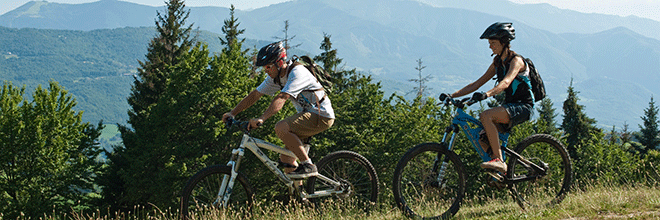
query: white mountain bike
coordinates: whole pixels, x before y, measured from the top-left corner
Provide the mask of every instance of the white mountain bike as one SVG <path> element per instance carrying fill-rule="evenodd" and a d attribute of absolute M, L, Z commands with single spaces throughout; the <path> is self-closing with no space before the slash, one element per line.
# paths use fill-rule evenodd
<path fill-rule="evenodd" d="M 307 178 L 303 186 L 305 191 L 296 187 L 293 180 L 286 176 L 284 172 L 278 167 L 278 163 L 271 160 L 259 149 L 261 148 L 294 157 L 294 153 L 286 149 L 262 140 L 249 136 L 248 122 L 229 119 L 226 124 L 228 129 L 235 127 L 244 133 L 241 143 L 237 148 L 232 150 L 231 160 L 225 165 L 213 165 L 203 169 L 190 178 L 182 192 L 181 203 L 181 216 L 185 219 L 201 215 L 211 210 L 226 209 L 248 211 L 253 204 L 254 192 L 248 181 L 247 176 L 239 170 L 244 157 L 245 149 L 249 149 L 288 189 L 289 195 L 302 200 L 318 201 L 324 198 L 333 198 L 367 205 L 374 204 L 377 200 L 379 187 L 377 174 L 373 166 L 366 158 L 355 152 L 349 151 L 341 151 L 331 152 L 316 163 L 319 175 Z"/>

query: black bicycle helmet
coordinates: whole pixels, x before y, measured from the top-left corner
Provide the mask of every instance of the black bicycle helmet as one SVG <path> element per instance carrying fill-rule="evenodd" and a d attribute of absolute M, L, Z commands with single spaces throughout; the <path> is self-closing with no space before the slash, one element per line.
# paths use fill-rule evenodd
<path fill-rule="evenodd" d="M 510 22 L 496 22 L 488 27 L 481 36 L 480 39 L 496 39 L 503 40 L 507 42 L 511 41 L 511 40 L 515 39 L 515 30 Z"/>
<path fill-rule="evenodd" d="M 286 59 L 286 51 L 283 46 L 282 42 L 274 42 L 261 48 L 257 55 L 256 66 L 264 66 L 268 64 L 273 63 L 282 59 Z"/>

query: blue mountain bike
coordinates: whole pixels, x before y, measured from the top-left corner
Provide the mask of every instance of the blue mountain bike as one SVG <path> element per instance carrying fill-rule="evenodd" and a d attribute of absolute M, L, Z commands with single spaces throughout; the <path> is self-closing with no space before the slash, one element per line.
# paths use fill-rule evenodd
<path fill-rule="evenodd" d="M 452 217 L 458 210 L 465 194 L 466 182 L 466 173 L 464 165 L 456 153 L 452 150 L 459 130 L 463 130 L 468 139 L 483 161 L 490 161 L 491 157 L 480 145 L 479 140 L 483 127 L 480 121 L 465 112 L 464 108 L 477 102 L 468 98 L 460 100 L 448 98 L 442 101 L 446 105 L 453 105 L 455 109 L 451 125 L 446 128 L 441 143 L 426 143 L 420 144 L 407 151 L 401 158 L 396 167 L 393 179 L 393 192 L 397 206 L 409 217 L 429 219 L 444 219 Z M 572 168 L 570 158 L 564 146 L 555 137 L 545 134 L 535 134 L 525 138 L 512 150 L 507 147 L 509 132 L 498 133 L 502 144 L 501 148 L 504 159 L 508 166 L 506 174 L 491 170 L 485 170 L 491 177 L 487 185 L 501 189 L 508 189 L 512 197 L 523 210 L 532 207 L 546 207 L 560 203 L 568 191 L 572 181 Z"/>

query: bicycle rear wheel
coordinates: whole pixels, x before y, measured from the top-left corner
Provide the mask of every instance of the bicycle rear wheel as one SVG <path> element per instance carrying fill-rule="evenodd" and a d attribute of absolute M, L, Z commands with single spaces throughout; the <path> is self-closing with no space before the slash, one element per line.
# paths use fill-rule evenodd
<path fill-rule="evenodd" d="M 555 137 L 545 134 L 536 134 L 523 139 L 517 146 L 515 151 L 529 161 L 545 169 L 546 173 L 539 173 L 519 160 L 513 160 L 511 156 L 508 165 L 508 171 L 506 175 L 511 179 L 529 178 L 530 180 L 515 183 L 510 189 L 515 200 L 523 209 L 539 207 L 537 208 L 549 207 L 560 203 L 568 192 L 573 179 L 571 162 L 568 153 L 562 144 Z"/>
<path fill-rule="evenodd" d="M 182 191 L 181 204 L 181 213 L 182 219 L 195 218 L 202 216 L 211 215 L 222 208 L 220 202 L 221 198 L 218 197 L 222 182 L 226 175 L 228 179 L 231 175 L 231 167 L 223 165 L 215 165 L 203 169 L 194 175 L 188 182 Z M 249 210 L 253 202 L 253 192 L 247 180 L 243 174 L 239 172 L 231 192 L 231 195 L 229 200 L 228 209 L 239 211 Z"/>
<path fill-rule="evenodd" d="M 463 164 L 455 153 L 448 150 L 445 144 L 433 143 L 425 143 L 416 146 L 404 154 L 398 163 L 395 170 L 393 180 L 393 191 L 395 200 L 397 205 L 406 215 L 410 217 L 430 219 L 447 219 L 451 217 L 458 211 L 461 202 L 464 196 L 465 186 L 465 170 Z"/>
<path fill-rule="evenodd" d="M 379 189 L 378 182 L 378 177 L 374 168 L 370 162 L 364 157 L 357 153 L 350 151 L 337 151 L 329 154 L 324 157 L 316 164 L 319 174 L 340 182 L 346 193 L 334 195 L 332 198 L 356 205 L 359 207 L 369 207 L 377 202 Z M 307 180 L 306 189 L 309 194 L 319 191 L 334 188 L 334 186 L 327 184 L 315 177 L 311 177 Z M 323 201 L 329 198 L 320 198 L 312 200 L 316 202 Z"/>

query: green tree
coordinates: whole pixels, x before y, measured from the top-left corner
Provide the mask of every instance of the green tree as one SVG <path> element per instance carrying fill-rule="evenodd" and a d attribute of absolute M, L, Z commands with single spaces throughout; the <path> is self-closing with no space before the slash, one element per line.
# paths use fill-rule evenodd
<path fill-rule="evenodd" d="M 660 119 L 658 119 L 658 108 L 655 104 L 653 97 L 652 96 L 648 108 L 644 110 L 644 114 L 641 118 L 643 121 L 643 126 L 639 124 L 640 132 L 635 134 L 635 138 L 645 147 L 637 150 L 644 155 L 648 150 L 655 149 L 660 143 L 660 128 L 658 128 L 658 123 L 660 123 Z"/>
<path fill-rule="evenodd" d="M 579 160 L 577 153 L 577 149 L 586 145 L 590 142 L 594 133 L 600 133 L 599 129 L 595 127 L 596 120 L 592 118 L 587 117 L 583 110 L 584 106 L 578 104 L 579 98 L 577 97 L 577 93 L 574 89 L 572 82 L 568 89 L 568 95 L 563 104 L 563 108 L 564 116 L 561 127 L 564 132 L 568 150 L 571 157 L 576 160 Z"/>
<path fill-rule="evenodd" d="M 557 132 L 558 130 L 555 120 L 558 114 L 556 113 L 555 112 L 552 101 L 548 98 L 546 98 L 540 101 L 540 109 L 538 109 L 539 115 L 539 120 L 544 122 L 543 126 L 539 128 L 539 133 L 546 133 L 551 134 Z"/>
<path fill-rule="evenodd" d="M 77 103 L 73 97 L 56 82 L 50 81 L 48 89 L 36 88 L 31 100 L 23 99 L 25 88 L 19 89 L 6 81 L 0 93 L 0 213 L 4 213 L 4 217 L 15 219 L 22 214 L 31 218 L 37 218 L 53 211 L 58 212 L 83 211 L 91 208 L 96 192 L 93 186 L 100 164 L 95 161 L 101 151 L 96 141 L 100 135 L 101 123 L 96 127 L 81 121 L 82 113 L 73 110 Z"/>
<path fill-rule="evenodd" d="M 158 34 L 149 44 L 146 56 L 147 61 L 139 61 L 138 76 L 134 80 L 134 84 L 131 89 L 131 93 L 128 98 L 128 102 L 131 107 L 129 111 L 129 124 L 135 125 L 140 123 L 147 113 L 150 106 L 156 103 L 162 94 L 165 87 L 166 81 L 171 73 L 168 68 L 177 64 L 179 56 L 189 51 L 193 44 L 190 34 L 192 30 L 192 24 L 186 27 L 185 22 L 189 15 L 189 11 L 185 11 L 185 6 L 183 0 L 171 0 L 166 3 L 168 12 L 164 15 L 157 11 L 156 29 Z M 129 132 L 129 129 L 124 128 L 122 132 Z"/>
<path fill-rule="evenodd" d="M 640 166 L 638 157 L 627 151 L 622 146 L 615 143 L 611 143 L 605 137 L 604 132 L 591 132 L 591 137 L 588 137 L 576 151 L 576 156 L 570 159 L 573 159 L 574 175 L 576 178 L 577 187 L 581 187 L 591 185 L 595 183 L 626 184 L 640 180 L 635 176 Z"/>
<path fill-rule="evenodd" d="M 126 147 L 114 149 L 117 151 L 109 156 L 113 170 L 109 171 L 104 185 L 111 189 L 106 199 L 116 198 L 119 202 L 116 208 L 129 208 L 135 205 L 145 205 L 149 203 L 164 208 L 176 206 L 178 193 L 183 187 L 189 177 L 204 167 L 226 161 L 232 147 L 237 143 L 236 136 L 231 135 L 227 136 L 220 116 L 232 108 L 265 78 L 264 74 L 250 76 L 251 60 L 247 55 L 247 51 L 240 50 L 243 41 L 234 40 L 222 52 L 211 57 L 206 44 L 198 43 L 187 52 L 179 54 L 173 64 L 166 65 L 168 74 L 160 98 L 145 112 L 144 122 L 133 125 L 133 131 L 121 134 Z M 256 106 L 241 113 L 241 117 L 255 117 L 258 111 L 262 112 L 269 102 L 259 102 Z M 242 168 L 244 172 L 250 172 L 250 177 L 258 177 L 267 170 L 250 169 L 258 163 L 246 163 Z M 268 125 L 263 128 L 251 134 L 258 136 L 267 132 L 272 133 L 272 125 Z M 267 190 L 268 185 L 263 185 L 261 181 L 254 186 Z M 240 32 L 236 32 L 232 39 L 238 39 Z M 272 140 L 274 134 L 263 139 Z M 225 26 L 225 30 L 229 30 L 230 26 Z M 227 35 L 235 33 L 230 31 Z"/>
<path fill-rule="evenodd" d="M 156 28 L 158 35 L 150 42 L 145 62 L 140 62 L 138 77 L 134 81 L 128 101 L 131 108 L 128 112 L 130 126 L 118 125 L 124 146 L 115 146 L 112 152 L 107 152 L 109 163 L 101 182 L 105 201 L 114 209 L 128 209 L 136 205 L 145 205 L 149 202 L 156 204 L 168 204 L 172 200 L 161 199 L 170 197 L 177 191 L 163 192 L 172 188 L 159 188 L 163 182 L 171 180 L 164 172 L 171 172 L 170 160 L 177 155 L 170 155 L 171 151 L 161 149 L 167 142 L 162 139 L 169 134 L 159 131 L 164 128 L 158 122 L 163 119 L 162 115 L 154 115 L 157 104 L 168 100 L 161 100 L 166 92 L 170 80 L 178 66 L 186 65 L 187 59 L 183 56 L 190 56 L 189 52 L 193 44 L 190 35 L 192 25 L 186 27 L 185 22 L 189 14 L 182 0 L 171 0 L 166 2 L 167 10 L 166 14 L 157 13 Z"/>
<path fill-rule="evenodd" d="M 624 122 L 623 128 L 621 134 L 621 138 L 622 144 L 624 144 L 630 142 L 632 135 L 632 134 L 629 130 L 629 124 L 626 123 L 628 122 Z"/>
<path fill-rule="evenodd" d="M 612 129 L 609 134 L 609 144 L 616 144 L 618 139 L 618 135 L 616 131 L 616 126 L 612 126 Z"/>
<path fill-rule="evenodd" d="M 235 9 L 233 3 L 230 8 L 230 18 L 225 20 L 224 21 L 224 25 L 222 28 L 222 33 L 225 34 L 225 39 L 220 38 L 222 44 L 228 46 L 224 49 L 232 49 L 234 45 L 238 43 L 242 44 L 246 39 L 239 39 L 238 36 L 244 33 L 246 29 L 239 29 L 238 27 L 240 23 L 237 18 L 234 17 Z M 241 50 L 240 46 L 238 49 Z"/>
<path fill-rule="evenodd" d="M 324 33 L 324 38 L 319 48 L 324 51 L 319 55 L 314 57 L 313 59 L 318 62 L 322 62 L 324 70 L 328 71 L 331 74 L 339 72 L 338 66 L 339 66 L 343 59 L 337 58 L 337 50 L 332 48 L 331 35 Z M 331 75 L 335 78 L 341 78 L 341 75 L 335 76 L 337 75 Z"/>
<path fill-rule="evenodd" d="M 319 48 L 324 52 L 312 58 L 317 62 L 321 62 L 323 65 L 323 69 L 329 73 L 332 79 L 333 86 L 336 90 L 341 91 L 344 84 L 341 80 L 344 80 L 344 75 L 345 71 L 339 68 L 339 66 L 343 59 L 337 58 L 337 50 L 332 48 L 331 35 L 324 33 L 324 38 Z"/>

